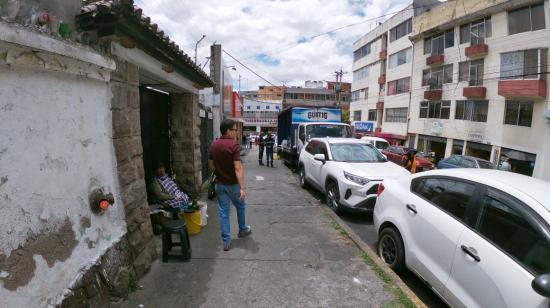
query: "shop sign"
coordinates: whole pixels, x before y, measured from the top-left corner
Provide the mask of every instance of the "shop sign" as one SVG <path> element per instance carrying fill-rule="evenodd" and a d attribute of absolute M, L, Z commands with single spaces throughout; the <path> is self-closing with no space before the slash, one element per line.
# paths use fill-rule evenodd
<path fill-rule="evenodd" d="M 481 133 L 475 132 L 471 132 L 468 134 L 469 140 L 474 141 L 483 142 L 484 140 L 485 139 L 483 134 Z"/>
<path fill-rule="evenodd" d="M 443 128 L 443 124 L 440 122 L 433 122 L 432 125 L 431 129 L 431 133 L 434 135 L 441 135 L 442 133 Z"/>
<path fill-rule="evenodd" d="M 356 132 L 360 132 L 364 133 L 369 132 L 373 132 L 374 130 L 374 122 L 362 122 L 356 121 L 358 122 L 354 122 L 353 125 L 355 129 Z"/>

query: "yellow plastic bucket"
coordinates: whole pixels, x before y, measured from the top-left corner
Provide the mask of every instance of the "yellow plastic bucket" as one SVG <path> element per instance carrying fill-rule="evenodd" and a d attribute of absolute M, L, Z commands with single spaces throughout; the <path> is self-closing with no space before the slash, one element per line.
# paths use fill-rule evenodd
<path fill-rule="evenodd" d="M 187 225 L 187 230 L 190 235 L 197 234 L 201 231 L 201 214 L 200 210 L 198 210 L 192 213 L 181 213 L 180 215 L 185 221 Z"/>

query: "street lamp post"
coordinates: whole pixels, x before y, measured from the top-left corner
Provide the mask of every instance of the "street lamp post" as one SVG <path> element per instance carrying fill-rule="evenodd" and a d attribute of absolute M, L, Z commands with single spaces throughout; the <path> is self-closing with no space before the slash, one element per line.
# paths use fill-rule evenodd
<path fill-rule="evenodd" d="M 197 49 L 199 44 L 206 36 L 207 35 L 202 35 L 201 39 L 196 42 L 195 49 L 195 55 L 194 60 L 195 58 L 195 63 L 197 63 Z"/>

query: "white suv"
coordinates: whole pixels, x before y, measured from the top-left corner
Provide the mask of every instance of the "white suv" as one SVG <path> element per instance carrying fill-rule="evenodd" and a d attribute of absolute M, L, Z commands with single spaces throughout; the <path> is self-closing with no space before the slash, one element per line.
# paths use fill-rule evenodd
<path fill-rule="evenodd" d="M 374 211 L 374 222 L 378 235 L 378 251 L 382 259 L 397 271 L 408 268 L 424 279 L 438 295 L 453 307 L 550 307 L 550 285 L 550 183 L 514 173 L 482 169 L 444 169 L 425 172 L 406 178 L 385 181 L 379 188 L 379 194 Z"/>
<path fill-rule="evenodd" d="M 410 174 L 407 170 L 390 162 L 369 142 L 350 138 L 313 138 L 299 155 L 300 183 L 303 188 L 309 184 L 326 194 L 327 205 L 338 214 L 345 208 L 361 212 L 372 212 L 376 201 L 376 194 L 378 186 L 384 179 L 390 178 L 405 177 Z"/>

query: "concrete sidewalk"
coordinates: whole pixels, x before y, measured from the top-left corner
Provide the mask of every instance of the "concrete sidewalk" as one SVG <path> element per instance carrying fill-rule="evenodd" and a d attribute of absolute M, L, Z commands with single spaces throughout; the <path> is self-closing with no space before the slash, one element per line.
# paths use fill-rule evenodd
<path fill-rule="evenodd" d="M 395 296 L 363 261 L 360 250 L 334 227 L 332 219 L 323 212 L 319 202 L 298 186 L 297 177 L 277 160 L 274 168 L 258 166 L 256 146 L 243 158 L 245 165 L 247 192 L 247 221 L 252 227 L 253 233 L 249 238 L 237 239 L 236 210 L 232 209 L 232 249 L 228 252 L 222 251 L 218 221 L 218 214 L 216 202 L 208 201 L 209 222 L 201 233 L 192 237 L 192 259 L 189 263 L 155 261 L 149 273 L 137 284 L 143 287 L 132 294 L 123 307 L 222 307 L 367 307 L 392 306 Z M 160 252 L 160 238 L 157 236 L 157 243 Z"/>

